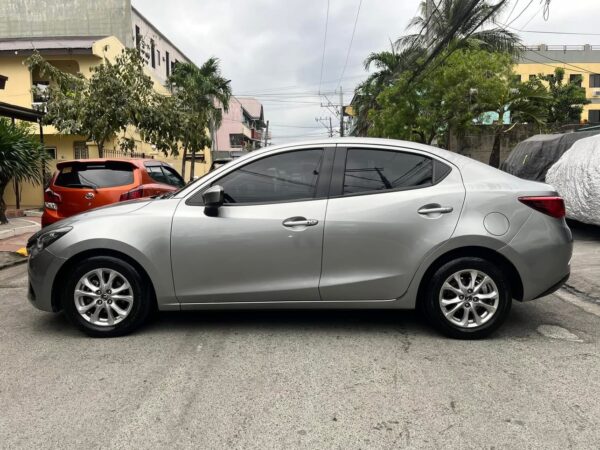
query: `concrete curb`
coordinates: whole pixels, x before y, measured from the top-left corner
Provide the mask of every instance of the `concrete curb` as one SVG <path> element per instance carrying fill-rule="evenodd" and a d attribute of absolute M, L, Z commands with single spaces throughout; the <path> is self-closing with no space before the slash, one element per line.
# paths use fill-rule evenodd
<path fill-rule="evenodd" d="M 6 269 L 7 268 L 27 263 L 28 259 L 27 257 L 20 257 L 23 259 L 18 259 L 0 264 L 0 270 Z"/>
<path fill-rule="evenodd" d="M 33 225 L 27 225 L 20 227 L 7 230 L 0 231 L 0 240 L 1 240 L 28 233 L 34 233 L 40 230 L 40 225 L 35 222 L 31 221 L 26 221 Z"/>

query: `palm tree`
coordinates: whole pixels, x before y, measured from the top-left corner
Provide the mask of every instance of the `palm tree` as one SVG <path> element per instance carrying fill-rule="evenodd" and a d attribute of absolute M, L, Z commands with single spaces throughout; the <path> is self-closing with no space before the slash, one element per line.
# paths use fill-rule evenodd
<path fill-rule="evenodd" d="M 199 67 L 191 63 L 177 63 L 169 79 L 169 83 L 187 119 L 184 125 L 183 138 L 184 153 L 182 164 L 182 176 L 185 177 L 185 164 L 188 147 L 191 151 L 191 159 L 190 180 L 194 177 L 196 150 L 210 146 L 212 136 L 208 137 L 207 130 L 214 134 L 222 121 L 222 111 L 227 112 L 230 99 L 232 95 L 230 81 L 222 76 L 217 58 L 212 57 Z"/>
<path fill-rule="evenodd" d="M 509 131 L 517 124 L 529 123 L 541 126 L 545 124 L 548 112 L 548 102 L 551 98 L 546 88 L 539 82 L 528 82 L 522 83 L 507 83 L 503 89 L 495 94 L 492 101 L 480 105 L 481 111 L 493 111 L 498 114 L 498 119 L 493 125 L 493 143 L 489 161 L 490 166 L 498 168 L 500 164 L 500 147 L 502 134 Z M 510 114 L 510 121 L 511 125 L 504 125 L 503 118 L 508 111 Z"/>
<path fill-rule="evenodd" d="M 478 47 L 493 51 L 506 52 L 517 54 L 520 50 L 520 39 L 516 34 L 496 25 L 495 20 L 502 11 L 509 4 L 508 0 L 500 0 L 493 4 L 486 0 L 422 0 L 419 7 L 421 13 L 411 20 L 407 29 L 415 29 L 419 32 L 400 37 L 395 44 L 400 48 L 415 48 L 422 49 L 428 56 L 427 62 L 436 57 L 441 51 L 450 46 L 454 48 Z"/>
<path fill-rule="evenodd" d="M 39 184 L 43 184 L 43 174 L 46 170 L 48 157 L 43 146 L 31 131 L 28 123 L 11 123 L 7 118 L 0 118 L 0 224 L 8 223 L 6 216 L 6 204 L 4 200 L 5 188 L 12 179 L 18 182 L 28 182 Z"/>

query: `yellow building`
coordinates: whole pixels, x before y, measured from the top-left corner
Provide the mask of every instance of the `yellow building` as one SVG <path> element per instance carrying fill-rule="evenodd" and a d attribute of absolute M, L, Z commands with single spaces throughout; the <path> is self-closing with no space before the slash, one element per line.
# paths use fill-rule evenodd
<path fill-rule="evenodd" d="M 553 74 L 556 68 L 561 66 L 565 71 L 565 82 L 575 81 L 576 77 L 581 76 L 581 86 L 585 88 L 587 96 L 591 103 L 585 105 L 580 121 L 590 123 L 600 123 L 600 46 L 585 45 L 577 46 L 556 46 L 543 44 L 535 46 L 526 46 L 524 52 L 515 66 L 515 72 L 521 77 L 521 81 L 525 81 L 538 74 L 548 75 Z"/>

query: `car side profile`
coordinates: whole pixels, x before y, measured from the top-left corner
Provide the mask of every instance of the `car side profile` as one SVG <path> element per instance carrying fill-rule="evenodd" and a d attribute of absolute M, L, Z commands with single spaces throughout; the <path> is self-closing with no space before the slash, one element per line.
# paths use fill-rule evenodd
<path fill-rule="evenodd" d="M 184 180 L 169 164 L 151 159 L 84 159 L 58 162 L 56 170 L 44 192 L 44 210 L 42 218 L 42 227 L 84 211 L 117 202 L 127 200 L 162 194 L 176 190 L 185 184 Z"/>
<path fill-rule="evenodd" d="M 59 222 L 37 233 L 29 240 L 29 299 L 36 308 L 51 312 L 63 311 L 74 324 L 91 336 L 114 336 L 126 334 L 141 325 L 153 310 L 351 308 L 408 309 L 419 308 L 446 335 L 458 338 L 481 338 L 495 331 L 506 319 L 513 299 L 526 302 L 555 291 L 569 276 L 573 239 L 564 219 L 564 203 L 550 185 L 520 179 L 466 157 L 426 145 L 385 139 L 340 138 L 271 147 L 250 153 L 215 170 L 178 191 L 155 198 L 130 201 L 90 211 Z"/>

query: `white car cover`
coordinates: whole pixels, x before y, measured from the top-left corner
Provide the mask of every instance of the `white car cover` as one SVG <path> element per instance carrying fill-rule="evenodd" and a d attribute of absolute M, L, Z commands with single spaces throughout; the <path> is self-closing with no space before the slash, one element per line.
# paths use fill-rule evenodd
<path fill-rule="evenodd" d="M 584 223 L 600 225 L 600 136 L 594 136 L 576 141 L 548 171 L 546 177 L 546 183 L 553 185 L 565 201 L 568 218 L 574 219 Z"/>

